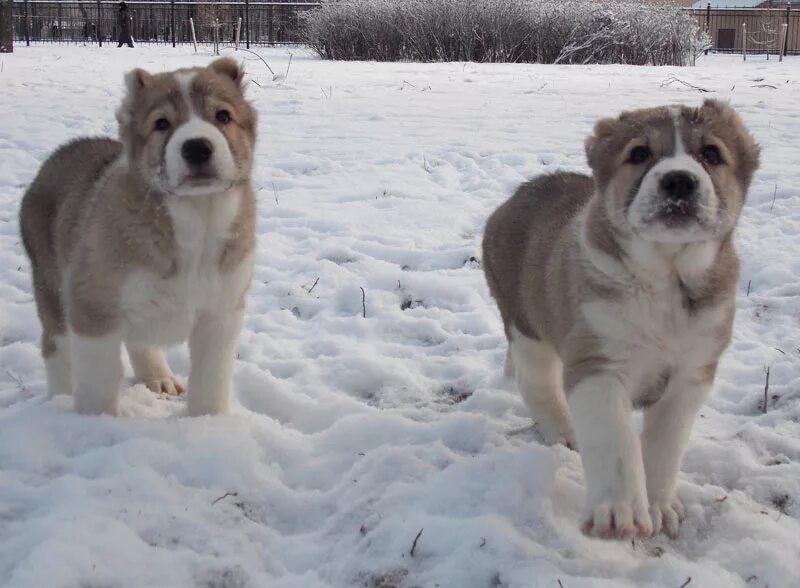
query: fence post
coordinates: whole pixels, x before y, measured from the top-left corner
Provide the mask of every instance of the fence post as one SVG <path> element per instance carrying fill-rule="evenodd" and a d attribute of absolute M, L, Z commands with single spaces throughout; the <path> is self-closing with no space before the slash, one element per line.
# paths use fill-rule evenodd
<path fill-rule="evenodd" d="M 195 53 L 197 53 L 197 43 L 194 23 L 193 21 L 193 17 L 190 17 L 189 19 L 191 35 Z"/>
<path fill-rule="evenodd" d="M 784 56 L 784 52 L 786 48 L 788 31 L 788 25 L 784 22 L 781 27 L 779 50 L 779 62 L 782 62 Z"/>
<path fill-rule="evenodd" d="M 215 55 L 219 55 L 219 19 L 215 17 L 214 24 L 214 51 Z"/>
<path fill-rule="evenodd" d="M 13 25 L 12 0 L 0 0 L 0 53 L 9 53 L 13 52 Z"/>
<path fill-rule="evenodd" d="M 101 0 L 97 0 L 97 15 L 96 34 L 99 45 L 99 47 L 102 47 L 101 23 Z"/>
<path fill-rule="evenodd" d="M 171 10 L 171 22 L 170 26 L 171 30 L 171 35 L 172 45 L 174 49 L 176 46 L 175 20 L 175 0 L 170 0 Z"/>
<path fill-rule="evenodd" d="M 238 51 L 240 43 L 241 33 L 242 17 L 239 17 L 237 21 L 235 32 L 235 50 Z"/>
<path fill-rule="evenodd" d="M 791 3 L 787 1 L 786 10 L 785 22 L 786 30 L 786 42 L 785 42 L 782 54 L 784 56 L 788 55 L 788 29 L 790 21 Z"/>
<path fill-rule="evenodd" d="M 706 17 L 705 30 L 706 34 L 710 36 L 710 29 L 711 3 L 708 1 L 706 9 Z M 708 55 L 708 47 L 703 54 Z M 713 44 L 713 38 L 712 40 L 712 46 Z"/>
<path fill-rule="evenodd" d="M 747 30 L 746 23 L 742 22 L 742 43 L 743 57 L 743 61 L 746 61 L 747 54 L 746 49 L 747 51 Z"/>
<path fill-rule="evenodd" d="M 250 47 L 250 9 L 249 0 L 245 0 L 245 30 L 246 48 L 249 49 Z"/>
<path fill-rule="evenodd" d="M 24 26 L 25 34 L 26 46 L 30 46 L 30 35 L 29 12 L 29 5 L 28 0 L 25 0 L 24 5 Z"/>

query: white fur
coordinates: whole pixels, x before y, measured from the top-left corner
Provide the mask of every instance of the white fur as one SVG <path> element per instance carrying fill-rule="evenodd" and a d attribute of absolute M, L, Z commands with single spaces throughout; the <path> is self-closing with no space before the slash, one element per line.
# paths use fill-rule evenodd
<path fill-rule="evenodd" d="M 654 532 L 658 533 L 662 528 L 671 536 L 677 536 L 680 521 L 683 517 L 683 506 L 675 492 L 676 481 L 684 446 L 688 440 L 696 414 L 710 392 L 710 384 L 698 382 L 690 373 L 672 379 L 660 401 L 645 410 L 644 427 L 642 435 L 642 448 L 647 484 L 647 489 Z"/>
<path fill-rule="evenodd" d="M 136 379 L 145 384 L 148 388 L 157 393 L 165 393 L 173 395 L 180 393 L 184 388 L 171 371 L 162 352 L 158 347 L 132 344 L 128 343 L 126 346 Z"/>
<path fill-rule="evenodd" d="M 49 396 L 52 397 L 58 394 L 72 394 L 72 385 L 70 372 L 69 345 L 67 336 L 54 336 L 55 351 L 45 358 L 46 376 Z"/>
<path fill-rule="evenodd" d="M 585 515 L 585 529 L 601 536 L 610 536 L 614 528 L 619 534 L 630 535 L 638 528 L 640 535 L 649 535 L 652 531 L 652 522 L 649 511 L 640 443 L 632 428 L 630 421 L 630 391 L 619 377 L 609 374 L 602 374 L 587 379 L 580 383 L 570 392 L 569 405 L 574 423 L 587 481 L 587 497 Z"/>
<path fill-rule="evenodd" d="M 122 288 L 121 305 L 125 339 L 128 343 L 134 368 L 143 373 L 143 379 L 172 392 L 170 386 L 179 386 L 163 359 L 136 349 L 146 344 L 162 345 L 189 340 L 191 359 L 189 383 L 188 410 L 190 415 L 225 413 L 229 411 L 230 384 L 233 367 L 233 357 L 242 319 L 242 301 L 250 283 L 252 272 L 252 255 L 232 271 L 223 275 L 219 269 L 220 258 L 242 201 L 242 193 L 235 190 L 224 194 L 202 197 L 174 197 L 168 201 L 178 248 L 178 262 L 175 274 L 166 278 L 146 271 L 131 274 Z"/>
<path fill-rule="evenodd" d="M 230 389 L 237 338 L 241 327 L 243 314 L 242 310 L 234 310 L 220 313 L 208 312 L 199 315 L 189 340 L 191 359 L 191 368 L 189 380 L 188 415 L 195 416 L 210 414 L 224 414 L 229 412 Z"/>
<path fill-rule="evenodd" d="M 118 400 L 119 386 L 122 375 L 122 369 L 120 357 L 121 349 L 121 337 L 116 333 L 100 337 L 85 337 L 70 331 L 69 342 L 73 380 L 72 385 L 76 412 L 88 414 L 118 414 Z"/>
<path fill-rule="evenodd" d="M 231 236 L 230 229 L 241 205 L 242 194 L 237 189 L 224 194 L 202 197 L 175 197 L 168 200 L 168 206 L 172 217 L 178 251 L 178 260 L 175 274 L 165 277 L 143 270 L 131 273 L 122 287 L 120 303 L 126 341 L 162 345 L 185 341 L 190 335 L 198 313 L 210 309 L 235 308 L 248 286 L 252 270 L 252 260 L 247 260 L 232 272 L 223 276 L 219 270 L 219 262 L 225 243 Z"/>
<path fill-rule="evenodd" d="M 236 179 L 236 165 L 227 140 L 220 130 L 210 123 L 198 117 L 194 116 L 176 130 L 168 141 L 165 153 L 166 189 L 171 193 L 183 195 L 207 195 L 222 192 Z M 191 176 L 192 171 L 180 153 L 185 142 L 192 139 L 207 139 L 211 144 L 213 153 L 208 165 L 214 175 L 214 179 L 193 180 Z"/>
<path fill-rule="evenodd" d="M 515 367 L 516 384 L 536 424 L 537 429 L 544 438 L 545 443 L 552 444 L 560 443 L 572 447 L 576 446 L 563 390 L 562 375 L 562 364 L 555 350 L 549 344 L 526 337 L 513 326 L 509 346 L 509 352 Z"/>

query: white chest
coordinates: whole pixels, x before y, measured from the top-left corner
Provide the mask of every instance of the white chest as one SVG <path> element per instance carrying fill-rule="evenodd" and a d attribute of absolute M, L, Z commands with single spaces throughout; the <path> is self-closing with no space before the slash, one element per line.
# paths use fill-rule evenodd
<path fill-rule="evenodd" d="M 583 315 L 590 328 L 601 342 L 601 353 L 619 368 L 625 371 L 628 380 L 635 389 L 641 384 L 657 380 L 662 373 L 702 368 L 715 360 L 719 350 L 713 340 L 716 330 L 725 317 L 726 308 L 711 308 L 699 313 L 692 313 L 686 306 L 682 292 L 677 288 L 658 292 L 646 291 L 634 291 L 620 300 L 590 302 L 582 306 Z"/>
<path fill-rule="evenodd" d="M 253 259 L 249 258 L 231 271 L 222 273 L 220 269 L 220 260 L 224 248 L 231 237 L 231 228 L 239 208 L 240 198 L 237 194 L 223 199 L 185 199 L 170 203 L 176 246 L 176 271 L 165 278 L 145 269 L 132 272 L 123 285 L 120 298 L 120 304 L 126 340 L 152 344 L 172 344 L 186 340 L 190 334 L 198 314 L 205 312 L 220 312 L 237 307 L 249 284 Z"/>

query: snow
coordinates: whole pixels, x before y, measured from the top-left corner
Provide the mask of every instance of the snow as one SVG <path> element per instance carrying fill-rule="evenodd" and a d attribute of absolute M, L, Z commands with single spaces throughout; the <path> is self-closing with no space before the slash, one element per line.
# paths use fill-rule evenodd
<path fill-rule="evenodd" d="M 194 55 L 188 48 L 138 47 L 134 50 L 39 46 L 1 57 L 0 128 L 0 585 L 7 587 L 314 587 L 318 586 L 419 587 L 643 586 L 720 586 L 794 586 L 800 563 L 800 270 L 800 167 L 797 162 L 799 61 L 710 55 L 693 68 L 323 62 L 296 48 L 289 71 L 287 49 L 258 50 L 285 79 L 277 82 L 252 55 L 241 54 L 254 81 L 248 92 L 261 114 L 255 178 L 259 199 L 257 266 L 236 366 L 234 414 L 226 417 L 186 419 L 183 400 L 156 397 L 127 381 L 120 418 L 77 416 L 66 396 L 47 400 L 28 265 L 18 237 L 17 204 L 40 163 L 59 143 L 83 134 L 113 134 L 123 72 L 137 65 L 156 71 L 209 62 L 209 51 Z M 661 536 L 630 544 L 585 538 L 577 526 L 585 489 L 578 453 L 541 446 L 520 398 L 501 377 L 505 345 L 497 310 L 488 294 L 478 260 L 482 226 L 488 215 L 524 178 L 555 169 L 587 171 L 581 143 L 596 119 L 622 110 L 670 102 L 695 104 L 708 95 L 731 99 L 764 148 L 762 159 L 736 239 L 743 261 L 734 340 L 721 365 L 714 395 L 697 419 L 678 490 L 689 512 L 678 541 Z M 182 346 L 168 353 L 176 373 L 187 376 L 188 353 Z M 705 95 L 675 82 L 661 87 L 670 75 L 713 91 Z M 766 365 L 770 367 L 769 410 L 761 414 Z"/>

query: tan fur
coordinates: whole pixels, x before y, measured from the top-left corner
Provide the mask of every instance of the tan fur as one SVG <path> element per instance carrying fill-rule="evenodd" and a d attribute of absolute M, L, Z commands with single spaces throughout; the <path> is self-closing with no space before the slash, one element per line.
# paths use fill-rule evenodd
<path fill-rule="evenodd" d="M 173 133 L 192 117 L 198 117 L 216 126 L 225 138 L 235 163 L 235 174 L 226 192 L 213 198 L 234 198 L 228 194 L 241 194 L 236 217 L 215 263 L 222 274 L 230 273 L 249 258 L 255 243 L 255 201 L 249 180 L 256 134 L 256 113 L 242 95 L 242 71 L 232 59 L 221 59 L 206 67 L 154 75 L 137 69 L 126 76 L 127 94 L 117 114 L 120 139 L 79 139 L 61 147 L 46 161 L 21 202 L 20 223 L 23 241 L 31 261 L 35 296 L 43 329 L 42 348 L 45 358 L 55 351 L 55 339 L 69 331 L 85 337 L 99 337 L 121 330 L 128 319 L 120 305 L 123 285 L 131 275 L 138 271 L 166 280 L 183 270 L 180 246 L 177 242 L 169 203 L 189 197 L 168 192 L 162 179 L 166 145 Z M 172 127 L 166 132 L 153 131 L 156 119 L 167 117 Z M 230 112 L 231 121 L 224 125 L 215 120 L 216 113 L 223 108 Z M 241 307 L 243 292 L 232 292 L 231 307 Z M 188 95 L 180 86 L 180 75 L 191 80 Z"/>
<path fill-rule="evenodd" d="M 484 269 L 491 293 L 496 300 L 511 344 L 520 336 L 553 346 L 563 369 L 563 391 L 567 396 L 580 385 L 612 374 L 627 393 L 628 406 L 653 406 L 678 381 L 710 386 L 718 358 L 730 341 L 739 264 L 731 238 L 758 160 L 758 147 L 731 107 L 709 99 L 700 108 L 664 107 L 624 113 L 616 119 L 599 120 L 585 146 L 593 177 L 562 173 L 542 176 L 523 185 L 488 219 L 483 244 Z M 676 242 L 654 240 L 629 220 L 634 200 L 641 197 L 643 183 L 656 164 L 675 160 L 705 171 L 719 204 L 716 218 L 692 232 L 681 233 Z M 702 149 L 711 143 L 719 148 L 725 164 L 712 166 L 703 160 Z M 561 414 L 534 414 L 538 421 L 549 418 L 559 421 L 557 437 L 570 438 L 570 426 Z M 647 162 L 633 166 L 629 160 L 632 148 L 642 145 L 653 153 Z M 640 528 L 648 527 L 645 515 Z"/>

